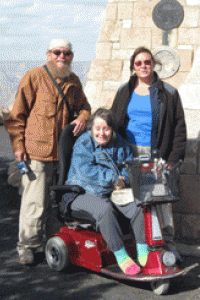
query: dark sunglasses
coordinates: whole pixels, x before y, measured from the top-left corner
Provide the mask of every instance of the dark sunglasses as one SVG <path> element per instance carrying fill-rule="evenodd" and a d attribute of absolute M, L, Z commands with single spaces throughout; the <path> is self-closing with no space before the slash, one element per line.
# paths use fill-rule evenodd
<path fill-rule="evenodd" d="M 57 56 L 59 56 L 62 52 L 64 56 L 69 56 L 73 54 L 73 52 L 68 50 L 62 50 L 64 51 L 57 50 L 53 50 L 52 53 Z"/>
<path fill-rule="evenodd" d="M 142 64 L 143 62 L 146 66 L 149 65 L 147 66 L 151 65 L 152 61 L 151 63 L 151 60 L 146 60 L 142 61 L 136 61 L 134 62 L 135 66 L 140 67 Z"/>

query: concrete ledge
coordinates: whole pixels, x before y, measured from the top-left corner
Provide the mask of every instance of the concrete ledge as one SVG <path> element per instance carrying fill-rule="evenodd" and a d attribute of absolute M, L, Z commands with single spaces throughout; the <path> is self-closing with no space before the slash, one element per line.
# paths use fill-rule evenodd
<path fill-rule="evenodd" d="M 180 243 L 177 243 L 177 248 L 180 253 L 180 254 L 188 256 L 195 256 L 200 257 L 200 245 L 188 245 Z"/>

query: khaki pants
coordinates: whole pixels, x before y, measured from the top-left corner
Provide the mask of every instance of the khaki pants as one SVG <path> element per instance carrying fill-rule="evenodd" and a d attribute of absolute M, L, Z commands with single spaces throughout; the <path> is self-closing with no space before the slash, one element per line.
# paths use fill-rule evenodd
<path fill-rule="evenodd" d="M 19 240 L 17 249 L 20 255 L 27 249 L 36 249 L 41 246 L 43 238 L 43 232 L 47 216 L 48 206 L 49 208 L 50 202 L 49 188 L 53 183 L 53 179 L 55 163 L 53 162 L 43 162 L 32 160 L 26 163 L 30 169 L 29 173 L 22 176 L 22 183 L 23 191 L 20 210 L 19 223 Z"/>

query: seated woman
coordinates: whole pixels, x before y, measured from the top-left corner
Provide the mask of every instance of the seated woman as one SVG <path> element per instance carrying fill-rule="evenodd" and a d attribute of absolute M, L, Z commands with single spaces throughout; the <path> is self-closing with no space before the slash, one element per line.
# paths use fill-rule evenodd
<path fill-rule="evenodd" d="M 132 160 L 133 156 L 128 145 L 114 130 L 114 124 L 112 114 L 109 110 L 101 108 L 96 111 L 90 119 L 89 130 L 79 137 L 74 146 L 70 169 L 68 175 L 67 184 L 78 185 L 85 189 L 85 194 L 79 195 L 71 204 L 70 208 L 72 213 L 79 212 L 83 218 L 91 218 L 95 220 L 97 229 L 100 231 L 106 242 L 108 247 L 114 254 L 119 266 L 124 273 L 131 275 L 136 274 L 140 272 L 140 268 L 128 255 L 124 247 L 123 235 L 117 219 L 117 212 L 118 210 L 130 220 L 131 227 L 135 236 L 138 256 L 138 261 L 142 267 L 146 264 L 148 253 L 148 249 L 145 240 L 143 212 L 141 208 L 137 207 L 134 201 L 124 206 L 115 206 L 110 199 L 111 192 L 116 189 L 120 189 L 129 186 L 129 178 L 125 167 L 119 168 L 117 164 Z"/>

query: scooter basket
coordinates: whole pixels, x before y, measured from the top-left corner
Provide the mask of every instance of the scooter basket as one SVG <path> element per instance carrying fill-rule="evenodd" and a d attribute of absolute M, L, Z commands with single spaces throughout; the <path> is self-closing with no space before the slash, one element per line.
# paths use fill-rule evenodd
<path fill-rule="evenodd" d="M 143 165 L 139 160 L 134 162 L 131 166 L 128 167 L 128 171 L 130 182 L 131 187 L 133 190 L 134 198 L 138 206 L 143 206 L 149 204 L 147 203 L 158 202 L 163 203 L 177 201 L 178 199 L 178 195 L 174 195 L 170 186 L 170 182 L 174 183 L 171 177 L 170 171 L 165 169 L 164 164 L 153 163 L 151 162 L 147 163 L 146 161 Z"/>

